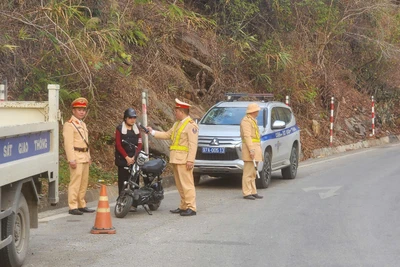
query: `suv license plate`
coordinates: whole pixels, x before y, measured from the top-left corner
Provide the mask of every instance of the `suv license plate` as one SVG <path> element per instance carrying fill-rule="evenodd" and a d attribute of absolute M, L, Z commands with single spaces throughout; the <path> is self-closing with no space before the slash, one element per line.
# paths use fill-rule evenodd
<path fill-rule="evenodd" d="M 202 153 L 207 154 L 224 154 L 225 152 L 225 147 L 202 147 Z"/>

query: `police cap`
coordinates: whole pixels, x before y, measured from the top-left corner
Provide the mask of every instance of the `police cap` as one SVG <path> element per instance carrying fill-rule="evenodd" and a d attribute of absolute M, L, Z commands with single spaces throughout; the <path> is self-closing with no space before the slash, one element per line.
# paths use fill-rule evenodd
<path fill-rule="evenodd" d="M 71 103 L 72 108 L 87 108 L 88 102 L 88 100 L 86 98 L 80 97 L 76 99 Z"/>
<path fill-rule="evenodd" d="M 181 108 L 188 109 L 192 106 L 190 104 L 183 102 L 176 98 L 175 101 L 175 108 Z"/>
<path fill-rule="evenodd" d="M 247 108 L 246 112 L 247 114 L 255 112 L 260 110 L 261 109 L 258 104 L 254 103 L 250 103 Z"/>

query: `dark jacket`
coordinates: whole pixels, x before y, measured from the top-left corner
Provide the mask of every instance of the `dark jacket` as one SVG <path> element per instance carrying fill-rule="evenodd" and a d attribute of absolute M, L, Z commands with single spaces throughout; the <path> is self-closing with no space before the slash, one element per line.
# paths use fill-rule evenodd
<path fill-rule="evenodd" d="M 116 127 L 116 131 L 115 138 L 116 136 L 115 145 L 115 165 L 123 167 L 128 165 L 125 159 L 126 155 L 127 156 L 131 157 L 135 155 L 136 151 L 135 146 L 131 146 L 121 141 L 124 140 L 129 143 L 134 145 L 139 146 L 139 138 L 141 142 L 141 137 L 140 132 L 136 135 L 133 130 L 128 130 L 126 134 L 122 134 L 121 129 L 122 131 L 122 123 Z M 139 148 L 140 149 L 141 145 Z"/>

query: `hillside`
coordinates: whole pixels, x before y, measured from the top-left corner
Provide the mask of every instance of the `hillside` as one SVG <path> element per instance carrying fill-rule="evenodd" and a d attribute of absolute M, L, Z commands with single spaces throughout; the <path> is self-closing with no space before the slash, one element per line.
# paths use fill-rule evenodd
<path fill-rule="evenodd" d="M 6 81 L 8 88 L 8 99 L 43 100 L 47 98 L 45 89 L 48 82 L 61 84 L 61 105 L 64 121 L 70 117 L 70 102 L 80 95 L 90 99 L 90 110 L 86 121 L 91 132 L 93 154 L 98 171 L 113 171 L 113 138 L 115 126 L 121 121 L 123 112 L 128 107 L 134 107 L 141 113 L 141 91 L 149 91 L 149 124 L 157 128 L 166 129 L 174 122 L 172 104 L 175 97 L 193 104 L 192 117 L 199 117 L 215 102 L 224 99 L 225 92 L 240 92 L 273 93 L 276 101 L 284 101 L 288 95 L 302 132 L 302 143 L 304 158 L 309 157 L 313 149 L 329 146 L 329 130 L 330 98 L 335 97 L 335 117 L 334 146 L 351 143 L 365 139 L 400 133 L 400 29 L 399 1 L 379 0 L 354 1 L 304 0 L 209 1 L 205 0 L 180 1 L 120 0 L 47 0 L 37 1 L 8 0 L 0 2 L 0 81 Z M 371 136 L 371 96 L 375 96 L 376 122 L 376 136 Z M 159 148 L 153 143 L 151 149 Z"/>

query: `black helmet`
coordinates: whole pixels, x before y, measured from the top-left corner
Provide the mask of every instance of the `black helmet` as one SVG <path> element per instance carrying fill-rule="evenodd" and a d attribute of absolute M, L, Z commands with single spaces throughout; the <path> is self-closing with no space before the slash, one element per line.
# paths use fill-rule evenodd
<path fill-rule="evenodd" d="M 133 117 L 136 118 L 137 116 L 136 111 L 132 108 L 127 108 L 129 109 L 125 110 L 124 115 L 124 120 L 129 117 Z"/>

